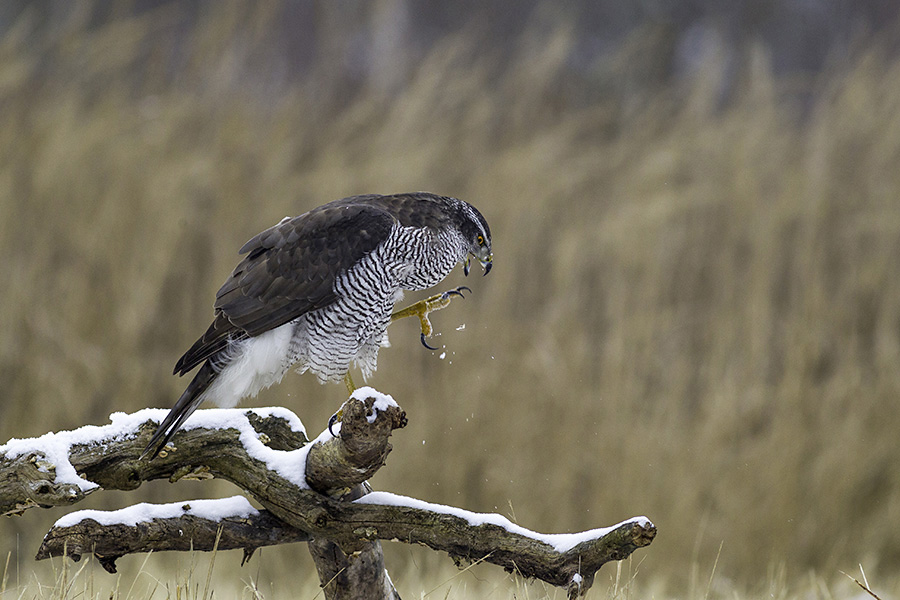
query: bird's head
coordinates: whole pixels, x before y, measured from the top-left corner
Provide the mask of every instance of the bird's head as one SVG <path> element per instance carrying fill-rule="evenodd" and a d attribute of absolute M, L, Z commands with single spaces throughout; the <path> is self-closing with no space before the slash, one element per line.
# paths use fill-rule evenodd
<path fill-rule="evenodd" d="M 467 245 L 467 251 L 464 263 L 464 274 L 468 275 L 470 267 L 470 259 L 474 258 L 479 261 L 484 269 L 484 275 L 488 274 L 492 267 L 492 250 L 490 229 L 485 219 L 476 208 L 467 203 L 463 202 L 462 219 L 460 230 Z"/>

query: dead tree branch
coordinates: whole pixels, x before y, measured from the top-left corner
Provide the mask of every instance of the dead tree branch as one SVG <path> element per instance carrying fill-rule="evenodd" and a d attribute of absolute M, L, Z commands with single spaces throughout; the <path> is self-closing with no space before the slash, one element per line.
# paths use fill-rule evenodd
<path fill-rule="evenodd" d="M 459 563 L 484 560 L 529 578 L 537 578 L 568 589 L 570 597 L 585 593 L 602 563 L 624 558 L 652 541 L 656 528 L 644 517 L 630 520 L 608 529 L 569 535 L 548 536 L 526 530 L 497 515 L 483 515 L 384 493 L 366 494 L 360 486 L 381 466 L 390 450 L 389 434 L 406 423 L 405 414 L 392 401 L 388 406 L 373 397 L 345 403 L 341 433 L 335 438 L 325 432 L 309 445 L 294 416 L 286 411 L 197 411 L 189 423 L 191 428 L 177 433 L 172 444 L 152 462 L 138 459 L 164 411 L 141 411 L 132 415 L 114 415 L 110 426 L 50 434 L 61 438 L 15 441 L 0 447 L 0 514 L 20 514 L 33 506 L 71 505 L 98 488 L 129 490 L 151 479 L 224 478 L 241 487 L 266 509 L 255 514 L 235 515 L 220 511 L 211 516 L 189 506 L 179 513 L 141 519 L 130 525 L 71 515 L 48 533 L 37 557 L 67 553 L 74 558 L 93 551 L 111 569 L 117 557 L 138 551 L 184 549 L 169 533 L 183 531 L 195 550 L 210 550 L 221 527 L 220 549 L 242 547 L 247 552 L 264 545 L 310 540 L 313 556 L 334 556 L 337 562 L 361 551 L 375 565 L 368 595 L 326 589 L 327 598 L 396 597 L 386 592 L 378 540 L 387 539 L 423 544 L 447 553 Z M 324 569 L 333 574 L 346 567 L 335 563 Z"/>
<path fill-rule="evenodd" d="M 309 534 L 286 524 L 264 510 L 252 515 L 225 517 L 218 521 L 187 514 L 177 518 L 157 518 L 131 525 L 120 523 L 102 524 L 88 516 L 72 526 L 54 526 L 46 535 L 36 555 L 38 560 L 66 554 L 76 562 L 84 554 L 93 553 L 108 572 L 116 573 L 115 561 L 123 555 L 150 551 L 172 551 L 211 550 L 215 547 L 219 550 L 243 549 L 246 561 L 258 547 L 310 541 Z M 187 502 L 183 504 L 185 512 L 190 511 L 191 503 Z"/>

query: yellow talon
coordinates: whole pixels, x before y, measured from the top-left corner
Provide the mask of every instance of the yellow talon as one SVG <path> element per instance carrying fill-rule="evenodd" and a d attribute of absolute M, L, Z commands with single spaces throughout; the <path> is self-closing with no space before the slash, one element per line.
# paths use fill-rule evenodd
<path fill-rule="evenodd" d="M 421 331 L 421 340 L 423 345 L 427 348 L 433 350 L 438 349 L 429 346 L 425 340 L 433 334 L 433 327 L 428 317 L 429 313 L 445 308 L 450 304 L 453 295 L 457 295 L 463 298 L 462 290 L 471 291 L 466 285 L 461 287 L 439 294 L 433 296 L 415 303 L 408 307 L 392 314 L 391 319 L 392 322 L 402 318 L 409 317 L 414 315 L 418 317 L 420 321 Z"/>

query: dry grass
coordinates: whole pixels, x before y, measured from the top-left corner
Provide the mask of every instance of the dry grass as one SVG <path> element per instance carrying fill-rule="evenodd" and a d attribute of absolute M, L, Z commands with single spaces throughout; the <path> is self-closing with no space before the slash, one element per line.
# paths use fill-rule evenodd
<path fill-rule="evenodd" d="M 579 530 L 646 513 L 661 531 L 651 548 L 640 553 L 642 577 L 666 582 L 652 593 L 717 597 L 737 588 L 789 598 L 797 589 L 819 589 L 812 597 L 830 598 L 838 574 L 864 562 L 873 581 L 896 579 L 900 545 L 892 524 L 900 522 L 900 410 L 900 64 L 873 48 L 807 83 L 814 99 L 800 119 L 759 56 L 748 56 L 740 76 L 739 102 L 717 108 L 718 72 L 713 64 L 685 87 L 628 103 L 600 94 L 572 108 L 555 92 L 569 81 L 564 59 L 572 41 L 564 26 L 505 58 L 480 58 L 464 34 L 441 41 L 394 96 L 359 91 L 334 109 L 326 69 L 270 89 L 260 82 L 258 59 L 270 23 L 261 9 L 242 16 L 235 7 L 210 14 L 184 36 L 185 63 L 176 78 L 164 72 L 171 10 L 90 29 L 77 21 L 37 39 L 25 20 L 0 42 L 0 332 L 0 440 L 104 421 L 111 411 L 170 405 L 184 382 L 169 376 L 175 359 L 208 324 L 214 292 L 236 262 L 236 249 L 250 236 L 281 218 L 348 194 L 425 189 L 467 198 L 481 209 L 494 229 L 495 267 L 490 277 L 467 282 L 475 294 L 434 317 L 448 356 L 422 351 L 412 323 L 397 323 L 372 384 L 397 398 L 411 418 L 374 486 L 477 510 L 506 512 L 511 499 L 518 522 L 542 531 Z M 342 400 L 339 386 L 319 387 L 311 377 L 291 377 L 255 403 L 288 404 L 315 430 Z M 12 550 L 16 567 L 31 572 L 29 555 L 56 512 L 0 522 L 0 556 Z M 214 493 L 214 488 L 159 487 L 92 500 L 95 506 Z M 388 549 L 393 571 L 423 573 L 422 591 L 433 588 L 435 563 L 408 549 Z M 611 81 L 628 72 L 627 62 L 602 65 Z M 265 597 L 277 599 L 288 584 L 281 579 Z M 303 549 L 282 551 L 293 562 Z M 446 285 L 463 283 L 459 272 Z"/>
<path fill-rule="evenodd" d="M 284 564 L 281 559 L 270 556 L 237 573 L 234 569 L 239 557 L 199 555 L 192 553 L 176 561 L 155 556 L 135 557 L 121 561 L 122 572 L 110 576 L 91 558 L 80 564 L 55 560 L 0 588 L 0 600 L 210 600 L 217 598 L 228 600 L 273 600 L 279 598 L 318 600 L 323 597 L 314 569 L 300 570 L 297 564 Z M 890 598 L 887 586 L 868 580 L 862 568 L 829 580 L 811 572 L 788 583 L 785 567 L 770 565 L 754 591 L 738 588 L 734 582 L 716 575 L 714 566 L 703 571 L 704 580 L 672 594 L 660 577 L 645 577 L 637 560 L 629 559 L 599 577 L 586 597 L 595 600 L 633 600 L 641 598 L 708 600 L 719 598 L 727 599 L 829 600 L 852 597 Z M 503 573 L 492 567 L 457 570 L 450 561 L 423 553 L 426 564 L 411 564 L 395 570 L 393 577 L 402 597 L 423 600 L 465 600 L 471 598 L 490 600 L 564 600 L 564 590 Z M 299 576 L 286 578 L 282 569 L 288 569 Z"/>

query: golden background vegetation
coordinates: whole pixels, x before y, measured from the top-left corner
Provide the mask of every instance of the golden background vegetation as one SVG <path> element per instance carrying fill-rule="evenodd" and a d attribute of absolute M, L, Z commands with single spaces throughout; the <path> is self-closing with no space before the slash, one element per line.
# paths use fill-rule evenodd
<path fill-rule="evenodd" d="M 350 194 L 427 190 L 468 199 L 492 224 L 496 265 L 488 278 L 451 274 L 441 288 L 467 284 L 474 293 L 434 316 L 442 352 L 423 350 L 413 322 L 395 324 L 371 385 L 395 398 L 408 412 L 410 425 L 394 436 L 394 450 L 374 487 L 479 511 L 498 511 L 539 532 L 573 531 L 607 525 L 644 513 L 660 528 L 657 540 L 628 566 L 661 595 L 717 594 L 717 585 L 765 592 L 821 577 L 821 598 L 859 563 L 886 583 L 900 576 L 900 443 L 900 67 L 889 36 L 863 38 L 852 55 L 802 79 L 774 75 L 765 45 L 750 45 L 733 72 L 709 56 L 695 75 L 670 86 L 649 86 L 626 102 L 601 84 L 588 88 L 566 65 L 576 39 L 564 18 L 524 34 L 507 57 L 479 51 L 476 31 L 463 30 L 440 39 L 391 90 L 366 81 L 351 89 L 326 83 L 338 64 L 323 52 L 305 78 L 268 81 L 266 43 L 277 19 L 267 5 L 215 4 L 179 34 L 177 77 L 171 76 L 178 11 L 170 6 L 92 24 L 77 15 L 38 36 L 35 14 L 26 12 L 0 41 L 0 440 L 105 423 L 110 412 L 170 406 L 187 382 L 171 376 L 172 364 L 209 323 L 214 293 L 236 262 L 242 242 L 279 219 Z M 344 398 L 344 389 L 293 375 L 248 405 L 288 405 L 316 434 Z M 0 566 L 9 553 L 23 584 L 40 538 L 62 509 L 0 520 Z M 644 28 L 586 78 L 621 86 L 651 65 L 655 31 Z M 157 484 L 129 494 L 96 494 L 91 508 L 235 493 L 222 486 Z M 266 549 L 262 561 L 275 598 L 288 596 L 306 548 Z M 423 572 L 449 560 L 416 549 L 388 547 L 388 564 L 402 590 L 405 570 Z M 139 569 L 144 558 L 127 557 L 122 569 Z M 725 77 L 733 97 L 721 102 Z M 597 575 L 615 577 L 614 565 Z"/>

